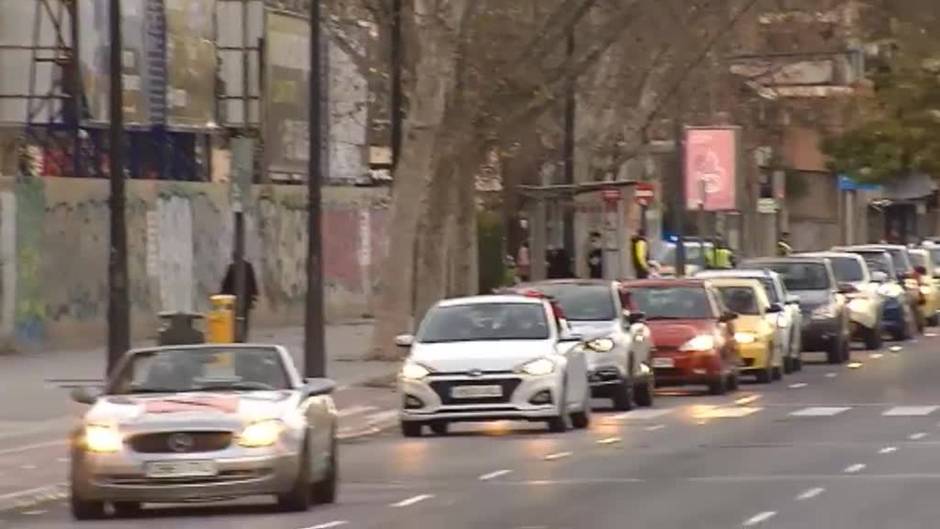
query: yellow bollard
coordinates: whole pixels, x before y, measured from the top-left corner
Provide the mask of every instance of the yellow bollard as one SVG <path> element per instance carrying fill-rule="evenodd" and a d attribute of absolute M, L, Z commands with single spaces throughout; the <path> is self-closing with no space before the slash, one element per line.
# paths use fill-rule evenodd
<path fill-rule="evenodd" d="M 212 307 L 207 316 L 206 321 L 207 343 L 234 343 L 235 339 L 235 309 L 236 297 L 232 295 L 215 295 L 210 298 Z"/>

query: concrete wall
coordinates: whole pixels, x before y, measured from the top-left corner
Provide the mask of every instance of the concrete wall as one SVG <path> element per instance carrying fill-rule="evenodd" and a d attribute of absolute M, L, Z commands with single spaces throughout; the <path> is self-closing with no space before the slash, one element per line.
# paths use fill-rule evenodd
<path fill-rule="evenodd" d="M 21 348 L 102 343 L 106 333 L 108 230 L 108 184 L 104 180 L 47 178 L 22 181 L 0 177 L 0 334 Z M 170 310 L 206 311 L 209 295 L 217 292 L 232 252 L 232 222 L 227 187 L 216 184 L 131 181 L 128 192 L 129 270 L 134 335 L 140 337 L 154 334 L 157 312 Z M 247 214 L 247 253 L 260 282 L 261 301 L 253 316 L 253 325 L 284 325 L 301 323 L 305 296 L 306 192 L 298 186 L 255 186 L 252 208 Z M 324 264 L 327 292 L 325 303 L 329 320 L 357 318 L 369 314 L 376 264 L 385 252 L 386 190 L 372 188 L 328 187 L 324 189 Z"/>

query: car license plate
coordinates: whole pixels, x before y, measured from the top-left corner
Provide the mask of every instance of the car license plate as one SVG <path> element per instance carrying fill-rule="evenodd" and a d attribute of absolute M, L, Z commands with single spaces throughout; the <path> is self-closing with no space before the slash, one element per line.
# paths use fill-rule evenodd
<path fill-rule="evenodd" d="M 457 399 L 488 398 L 501 397 L 503 394 L 502 386 L 498 385 L 472 385 L 468 386 L 459 386 L 451 388 L 451 397 Z"/>
<path fill-rule="evenodd" d="M 675 364 L 674 363 L 674 359 L 669 357 L 653 357 L 653 368 L 673 368 Z"/>
<path fill-rule="evenodd" d="M 200 460 L 193 460 L 191 461 L 179 461 L 151 462 L 146 464 L 145 471 L 148 478 L 162 479 L 171 478 L 210 477 L 218 475 L 218 469 L 214 461 Z"/>

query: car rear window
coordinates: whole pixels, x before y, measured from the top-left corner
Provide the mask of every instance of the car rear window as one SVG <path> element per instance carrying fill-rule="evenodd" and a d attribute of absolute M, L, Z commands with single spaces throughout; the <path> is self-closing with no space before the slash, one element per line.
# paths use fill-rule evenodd
<path fill-rule="evenodd" d="M 838 282 L 858 282 L 864 280 L 864 270 L 862 266 L 857 260 L 850 257 L 830 257 L 829 259 L 832 266 L 834 274 Z"/>
<path fill-rule="evenodd" d="M 788 291 L 797 291 L 825 290 L 830 288 L 828 273 L 824 264 L 813 262 L 793 262 L 752 263 L 743 265 L 747 268 L 767 269 L 779 273 Z"/>
<path fill-rule="evenodd" d="M 645 314 L 648 320 L 680 319 L 709 319 L 715 316 L 706 291 L 703 287 L 680 287 L 650 287 L 630 288 L 629 291 L 634 307 Z"/>
<path fill-rule="evenodd" d="M 555 284 L 553 285 L 533 285 L 534 288 L 554 298 L 561 307 L 568 321 L 610 321 L 616 319 L 614 302 L 611 287 L 607 285 L 573 284 Z"/>
<path fill-rule="evenodd" d="M 727 309 L 738 314 L 749 315 L 757 315 L 760 313 L 756 293 L 753 288 L 749 287 L 731 286 L 719 286 L 717 289 L 721 296 L 722 302 Z"/>

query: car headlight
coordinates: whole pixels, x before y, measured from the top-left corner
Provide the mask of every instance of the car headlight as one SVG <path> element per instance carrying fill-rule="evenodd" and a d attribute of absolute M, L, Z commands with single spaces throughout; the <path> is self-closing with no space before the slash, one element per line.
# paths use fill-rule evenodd
<path fill-rule="evenodd" d="M 115 426 L 103 425 L 86 425 L 84 433 L 84 439 L 85 447 L 90 451 L 100 453 L 111 453 L 119 451 L 123 445 L 123 437 Z"/>
<path fill-rule="evenodd" d="M 401 372 L 402 378 L 413 380 L 420 380 L 430 374 L 430 370 L 419 364 L 408 362 L 403 365 Z"/>
<path fill-rule="evenodd" d="M 715 338 L 711 335 L 698 335 L 685 343 L 680 347 L 680 351 L 708 351 L 715 348 Z"/>
<path fill-rule="evenodd" d="M 812 310 L 811 315 L 811 319 L 830 319 L 835 317 L 836 313 L 835 306 L 831 304 L 825 304 L 816 308 Z"/>
<path fill-rule="evenodd" d="M 239 436 L 238 440 L 238 444 L 245 447 L 264 447 L 272 445 L 277 442 L 282 432 L 284 427 L 282 422 L 278 420 L 263 420 L 248 425 Z"/>
<path fill-rule="evenodd" d="M 757 339 L 756 335 L 752 333 L 748 332 L 736 332 L 734 335 L 736 342 L 740 344 L 747 344 L 754 343 Z"/>
<path fill-rule="evenodd" d="M 862 312 L 867 311 L 870 307 L 870 300 L 867 298 L 854 298 L 849 301 L 849 306 L 850 310 L 857 312 Z"/>
<path fill-rule="evenodd" d="M 526 363 L 521 366 L 521 371 L 529 375 L 536 376 L 542 376 L 550 374 L 555 370 L 555 363 L 551 360 L 547 358 L 539 358 Z"/>
<path fill-rule="evenodd" d="M 614 348 L 615 344 L 613 340 L 609 338 L 599 338 L 588 341 L 584 344 L 589 349 L 596 352 L 609 352 Z"/>

